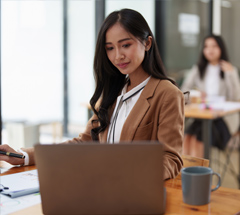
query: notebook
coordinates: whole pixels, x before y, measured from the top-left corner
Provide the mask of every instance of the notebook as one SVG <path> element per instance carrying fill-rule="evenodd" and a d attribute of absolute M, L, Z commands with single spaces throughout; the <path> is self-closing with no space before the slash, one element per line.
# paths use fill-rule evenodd
<path fill-rule="evenodd" d="M 38 171 L 43 213 L 48 214 L 114 214 L 163 214 L 165 209 L 166 192 L 165 191 L 163 177 L 163 144 L 156 142 L 142 142 L 113 144 L 98 144 L 95 142 L 84 144 L 75 144 L 35 145 L 35 158 Z"/>
<path fill-rule="evenodd" d="M 10 175 L 0 176 L 0 180 L 1 184 L 0 189 L 0 193 L 8 196 L 12 198 L 14 198 L 39 192 L 39 186 L 38 179 L 37 170 L 30 170 L 32 171 L 27 171 L 19 173 L 11 174 Z"/>

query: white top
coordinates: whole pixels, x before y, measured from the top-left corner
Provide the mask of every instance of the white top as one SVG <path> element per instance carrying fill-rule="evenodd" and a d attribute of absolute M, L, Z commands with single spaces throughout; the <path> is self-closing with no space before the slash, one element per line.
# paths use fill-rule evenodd
<path fill-rule="evenodd" d="M 205 91 L 208 97 L 214 96 L 218 96 L 219 95 L 220 77 L 220 70 L 221 72 L 220 66 L 219 64 L 215 65 L 208 64 L 207 69 L 206 67 L 205 82 L 205 87 L 206 91 Z"/>
<path fill-rule="evenodd" d="M 25 166 L 29 165 L 29 157 L 28 153 L 20 149 L 17 150 L 17 151 L 23 154 L 25 157 L 23 166 Z"/>
<path fill-rule="evenodd" d="M 144 87 L 145 87 L 149 80 L 151 76 L 149 76 L 149 77 L 137 86 L 128 92 L 126 92 L 128 83 L 125 85 L 122 91 L 120 96 L 118 96 L 115 108 L 112 116 L 111 119 L 108 132 L 107 142 L 110 143 L 117 143 L 120 141 L 120 137 L 123 126 L 129 114 L 139 98 Z"/>

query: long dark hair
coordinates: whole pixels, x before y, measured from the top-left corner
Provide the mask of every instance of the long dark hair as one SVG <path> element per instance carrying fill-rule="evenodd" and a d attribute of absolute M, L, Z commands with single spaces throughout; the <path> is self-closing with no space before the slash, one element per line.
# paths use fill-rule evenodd
<path fill-rule="evenodd" d="M 152 38 L 152 45 L 150 49 L 145 52 L 145 56 L 143 61 L 142 66 L 145 72 L 154 77 L 160 79 L 165 79 L 170 81 L 174 84 L 176 83 L 171 80 L 166 76 L 160 55 L 153 35 L 146 21 L 142 15 L 136 11 L 129 9 L 124 9 L 112 12 L 104 21 L 99 32 L 97 40 L 94 61 L 94 74 L 96 85 L 95 91 L 90 101 L 91 106 L 94 112 L 98 117 L 99 127 L 91 129 L 91 135 L 93 140 L 98 140 L 98 134 L 106 129 L 110 122 L 109 115 L 110 108 L 114 103 L 116 99 L 120 93 L 126 82 L 126 75 L 124 75 L 111 63 L 106 54 L 105 45 L 106 33 L 108 29 L 118 22 L 124 29 L 135 37 L 142 42 L 146 41 L 150 35 Z M 100 100 L 100 104 L 96 108 L 96 103 Z"/>
<path fill-rule="evenodd" d="M 203 52 L 205 45 L 205 41 L 210 38 L 214 39 L 217 43 L 219 47 L 221 50 L 221 54 L 220 59 L 222 60 L 229 61 L 229 60 L 225 44 L 221 36 L 214 35 L 210 35 L 206 37 L 205 36 L 203 43 L 201 53 L 198 64 L 198 69 L 200 74 L 200 78 L 203 79 L 205 74 L 206 68 L 208 64 L 208 60 L 205 57 Z M 221 69 L 220 74 L 220 76 L 223 80 L 224 78 L 224 73 Z"/>

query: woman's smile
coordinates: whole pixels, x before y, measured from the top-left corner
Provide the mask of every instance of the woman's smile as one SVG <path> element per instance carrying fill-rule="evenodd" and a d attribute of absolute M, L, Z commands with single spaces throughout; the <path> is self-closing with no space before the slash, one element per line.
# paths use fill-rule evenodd
<path fill-rule="evenodd" d="M 122 69 L 126 68 L 130 62 L 126 63 L 122 63 L 116 65 Z"/>

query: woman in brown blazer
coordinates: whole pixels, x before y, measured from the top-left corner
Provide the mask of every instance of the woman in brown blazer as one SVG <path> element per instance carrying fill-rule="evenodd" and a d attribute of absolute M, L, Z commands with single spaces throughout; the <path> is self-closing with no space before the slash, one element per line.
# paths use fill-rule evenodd
<path fill-rule="evenodd" d="M 146 21 L 141 14 L 133 10 L 127 9 L 113 12 L 106 18 L 100 30 L 97 41 L 94 62 L 94 72 L 96 84 L 96 89 L 90 101 L 94 114 L 87 124 L 85 131 L 75 138 L 65 143 L 78 143 L 95 140 L 103 143 L 116 144 L 122 141 L 150 140 L 162 142 L 165 148 L 163 164 L 165 169 L 164 174 L 164 179 L 173 178 L 177 176 L 182 166 L 181 154 L 184 129 L 184 98 L 182 92 L 176 87 L 174 82 L 167 77 L 164 70 L 154 37 Z M 20 152 L 26 155 L 27 161 L 24 162 L 20 159 L 0 155 L 0 160 L 4 160 L 10 163 L 28 165 L 34 164 L 34 157 L 33 148 L 25 148 Z M 17 152 L 7 145 L 2 145 L 0 150 L 6 151 Z"/>

